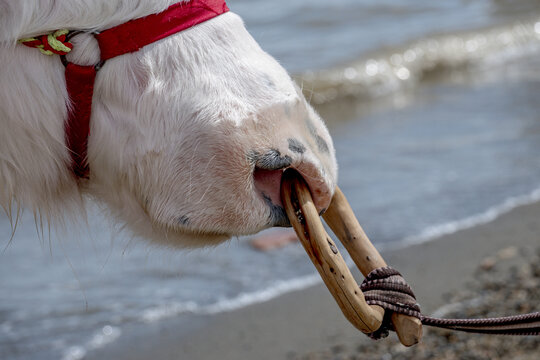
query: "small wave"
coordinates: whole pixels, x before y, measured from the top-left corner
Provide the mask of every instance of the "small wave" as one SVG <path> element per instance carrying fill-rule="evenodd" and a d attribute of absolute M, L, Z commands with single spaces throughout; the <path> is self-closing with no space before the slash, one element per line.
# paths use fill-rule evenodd
<path fill-rule="evenodd" d="M 407 237 L 396 247 L 400 248 L 423 243 L 433 240 L 442 236 L 454 233 L 458 231 L 471 228 L 479 225 L 488 223 L 518 207 L 534 203 L 540 201 L 540 188 L 537 188 L 528 194 L 509 198 L 502 203 L 486 210 L 485 212 L 462 219 L 428 227 L 418 235 Z"/>
<path fill-rule="evenodd" d="M 312 103 L 321 104 L 349 96 L 362 99 L 372 99 L 416 86 L 430 74 L 458 69 L 468 65 L 491 65 L 508 61 L 540 50 L 540 20 L 536 20 L 466 33 L 436 36 L 412 42 L 407 46 L 379 53 L 341 67 L 313 72 L 305 72 L 299 76 L 305 90 Z"/>
<path fill-rule="evenodd" d="M 184 303 L 180 302 L 174 302 L 157 306 L 147 309 L 143 311 L 141 316 L 141 320 L 147 323 L 150 323 L 158 321 L 162 319 L 173 317 L 181 314 L 188 313 L 198 313 L 201 306 L 194 302 L 190 301 Z"/>
<path fill-rule="evenodd" d="M 119 338 L 121 334 L 120 328 L 108 325 L 104 325 L 100 330 L 96 332 L 90 340 L 84 345 L 80 345 L 72 346 L 65 350 L 62 359 L 65 360 L 79 360 L 84 359 L 89 351 L 98 349 L 103 347 L 108 344 L 113 342 Z"/>
<path fill-rule="evenodd" d="M 241 294 L 235 298 L 228 300 L 223 300 L 205 309 L 205 314 L 213 314 L 231 311 L 250 305 L 268 301 L 281 295 L 289 292 L 302 290 L 319 283 L 322 281 L 318 274 L 313 274 L 288 280 L 276 282 L 274 285 L 262 290 Z"/>
<path fill-rule="evenodd" d="M 278 281 L 264 289 L 246 293 L 242 293 L 232 298 L 224 298 L 212 304 L 206 305 L 200 305 L 193 302 L 176 302 L 162 305 L 148 309 L 142 313 L 141 320 L 148 323 L 155 322 L 167 318 L 187 313 L 202 315 L 211 315 L 236 310 L 251 305 L 268 301 L 288 292 L 303 290 L 321 282 L 321 280 L 317 273 L 295 278 L 288 280 Z"/>

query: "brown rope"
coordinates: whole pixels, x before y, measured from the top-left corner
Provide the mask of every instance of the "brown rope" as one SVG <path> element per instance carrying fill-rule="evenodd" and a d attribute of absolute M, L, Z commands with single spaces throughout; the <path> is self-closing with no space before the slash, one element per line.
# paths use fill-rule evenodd
<path fill-rule="evenodd" d="M 390 267 L 381 267 L 370 272 L 360 287 L 364 294 L 367 303 L 371 305 L 378 305 L 387 310 L 381 327 L 375 332 L 368 335 L 376 340 L 387 336 L 392 327 L 390 319 L 391 312 L 397 312 L 416 317 L 421 320 L 423 325 L 467 332 L 508 335 L 540 335 L 540 312 L 505 317 L 478 319 L 442 319 L 425 316 L 421 314 L 419 305 L 412 290 L 398 271 Z"/>

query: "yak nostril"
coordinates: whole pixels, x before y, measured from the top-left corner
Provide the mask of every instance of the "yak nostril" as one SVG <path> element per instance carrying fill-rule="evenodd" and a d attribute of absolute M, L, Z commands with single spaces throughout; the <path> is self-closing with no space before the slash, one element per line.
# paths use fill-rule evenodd
<path fill-rule="evenodd" d="M 282 174 L 285 168 L 288 168 L 292 163 L 292 158 L 288 155 L 282 155 L 279 150 L 271 149 L 264 153 L 255 155 L 255 167 L 253 175 L 255 187 L 262 195 L 266 201 L 276 206 L 282 207 L 282 204 L 280 194 L 280 187 Z"/>
<path fill-rule="evenodd" d="M 260 169 L 265 170 L 278 170 L 283 169 L 289 167 L 292 163 L 292 158 L 288 155 L 282 155 L 279 150 L 272 149 L 262 154 L 255 154 L 255 166 Z"/>
<path fill-rule="evenodd" d="M 322 214 L 329 205 L 333 191 L 329 187 L 324 179 L 313 165 L 308 163 L 301 163 L 287 168 L 272 170 L 263 169 L 259 167 L 255 167 L 253 174 L 255 190 L 263 197 L 266 203 L 274 210 L 283 209 L 283 204 L 281 200 L 281 181 L 283 174 L 286 169 L 293 169 L 301 175 L 307 183 L 313 198 L 316 207 Z"/>
<path fill-rule="evenodd" d="M 279 150 L 271 149 L 261 154 L 255 152 L 250 156 L 254 169 L 253 175 L 255 191 L 259 194 L 270 207 L 273 213 L 277 213 L 279 209 L 283 214 L 283 205 L 281 199 L 281 181 L 284 170 L 293 167 L 305 180 L 311 192 L 316 207 L 319 211 L 323 211 L 329 206 L 333 192 L 325 174 L 324 168 L 315 160 L 307 158 L 303 156 L 295 162 L 288 154 L 281 154 Z"/>
<path fill-rule="evenodd" d="M 256 166 L 253 174 L 255 187 L 259 193 L 273 204 L 281 207 L 283 206 L 281 201 L 280 190 L 281 180 L 283 172 L 283 169 L 271 170 L 263 169 Z"/>

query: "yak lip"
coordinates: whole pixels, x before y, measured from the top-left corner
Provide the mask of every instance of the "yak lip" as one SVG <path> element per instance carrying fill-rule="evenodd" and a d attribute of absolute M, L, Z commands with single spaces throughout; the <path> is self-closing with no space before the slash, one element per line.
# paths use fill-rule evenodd
<path fill-rule="evenodd" d="M 249 157 L 253 164 L 253 175 L 254 187 L 258 194 L 260 194 L 266 203 L 271 204 L 271 209 L 276 206 L 282 209 L 284 208 L 281 198 L 281 183 L 284 171 L 291 169 L 295 169 L 306 182 L 310 191 L 316 207 L 319 212 L 323 212 L 329 205 L 333 191 L 330 187 L 327 181 L 324 169 L 317 165 L 318 161 L 314 160 L 307 160 L 304 156 L 296 161 L 289 155 L 281 152 L 277 149 L 270 149 L 262 153 L 256 152 L 251 153 Z"/>
<path fill-rule="evenodd" d="M 294 171 L 298 173 L 306 182 L 314 200 L 317 210 L 322 214 L 329 205 L 331 197 L 331 192 L 325 182 L 316 176 L 310 175 L 314 173 L 313 168 L 304 167 L 302 170 L 302 164 L 299 169 L 289 166 L 279 169 L 270 170 L 261 168 L 256 166 L 253 173 L 254 185 L 256 190 L 260 195 L 270 210 L 270 222 L 271 226 L 286 227 L 292 226 L 286 214 L 281 196 L 281 191 L 283 176 L 285 172 Z"/>
<path fill-rule="evenodd" d="M 253 173 L 254 184 L 256 189 L 263 197 L 266 203 L 271 206 L 275 206 L 283 208 L 283 204 L 282 202 L 280 193 L 282 176 L 285 168 L 270 170 L 264 169 L 256 166 Z"/>
<path fill-rule="evenodd" d="M 290 227 L 292 226 L 284 208 L 282 204 L 278 205 L 274 204 L 270 198 L 266 194 L 262 193 L 262 195 L 267 205 L 270 209 L 270 225 L 273 227 Z"/>

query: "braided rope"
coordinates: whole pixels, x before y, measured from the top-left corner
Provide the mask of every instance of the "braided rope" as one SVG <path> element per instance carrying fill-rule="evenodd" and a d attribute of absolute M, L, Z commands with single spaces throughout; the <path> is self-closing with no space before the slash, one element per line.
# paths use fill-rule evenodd
<path fill-rule="evenodd" d="M 60 55 L 65 55 L 71 51 L 74 46 L 68 41 L 67 37 L 69 30 L 65 29 L 61 29 L 49 34 L 41 35 L 37 37 L 26 38 L 18 40 L 18 42 L 26 46 L 38 49 L 42 54 L 51 56 L 55 54 Z"/>
<path fill-rule="evenodd" d="M 540 312 L 514 316 L 480 319 L 443 319 L 428 317 L 421 314 L 420 309 L 413 291 L 398 271 L 390 267 L 377 268 L 369 273 L 360 287 L 364 294 L 367 303 L 371 305 L 378 305 L 387 310 L 381 326 L 378 330 L 368 335 L 375 340 L 388 336 L 389 330 L 393 330 L 390 316 L 392 311 L 416 317 L 425 325 L 467 332 L 490 334 L 523 335 L 540 335 Z"/>

